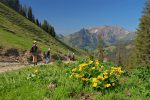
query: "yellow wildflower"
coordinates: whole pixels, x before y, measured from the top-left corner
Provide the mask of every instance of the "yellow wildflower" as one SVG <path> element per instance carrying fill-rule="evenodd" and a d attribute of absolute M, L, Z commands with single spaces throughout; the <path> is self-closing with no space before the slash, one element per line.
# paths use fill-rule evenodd
<path fill-rule="evenodd" d="M 79 74 L 76 74 L 75 77 L 78 78 L 79 78 Z"/>
<path fill-rule="evenodd" d="M 105 66 L 101 66 L 102 70 L 104 67 Z"/>
<path fill-rule="evenodd" d="M 114 73 L 114 69 L 113 68 L 110 72 L 110 75 Z"/>
<path fill-rule="evenodd" d="M 97 83 L 98 81 L 98 79 L 97 78 L 93 78 L 92 82 L 93 80 L 93 83 Z"/>
<path fill-rule="evenodd" d="M 108 75 L 107 70 L 103 72 L 104 75 Z"/>
<path fill-rule="evenodd" d="M 83 68 L 84 67 L 88 65 L 84 63 L 82 64 L 80 64 L 79 66 L 79 70 L 80 72 Z"/>
<path fill-rule="evenodd" d="M 111 84 L 106 84 L 105 87 L 107 87 L 107 88 L 111 86 Z"/>
<path fill-rule="evenodd" d="M 89 61 L 88 65 L 89 64 L 92 64 L 93 62 L 94 61 Z"/>
<path fill-rule="evenodd" d="M 74 76 L 71 74 L 70 77 L 71 78 Z"/>
<path fill-rule="evenodd" d="M 97 59 L 95 63 L 97 65 L 99 65 L 99 61 Z"/>
<path fill-rule="evenodd" d="M 93 87 L 97 87 L 97 83 L 93 83 Z"/>
<path fill-rule="evenodd" d="M 77 69 L 78 68 L 74 68 L 73 67 L 72 72 L 75 72 Z"/>
<path fill-rule="evenodd" d="M 38 69 L 37 69 L 33 71 L 35 72 L 33 73 L 37 74 L 38 73 Z"/>
<path fill-rule="evenodd" d="M 96 69 L 94 68 L 96 67 L 92 67 L 92 70 Z"/>
<path fill-rule="evenodd" d="M 106 75 L 105 74 L 104 79 L 107 79 L 109 77 Z"/>
<path fill-rule="evenodd" d="M 82 78 L 84 75 L 82 74 L 78 77 Z"/>
<path fill-rule="evenodd" d="M 103 76 L 98 75 L 98 77 L 96 77 L 102 81 L 106 78 L 101 77 Z"/>
<path fill-rule="evenodd" d="M 87 81 L 89 79 L 85 78 L 81 78 L 82 81 Z"/>
<path fill-rule="evenodd" d="M 121 74 L 125 72 L 121 70 L 120 72 L 119 70 L 119 74 Z"/>
<path fill-rule="evenodd" d="M 83 67 L 88 65 L 85 63 L 81 64 L 80 63 L 79 67 Z"/>

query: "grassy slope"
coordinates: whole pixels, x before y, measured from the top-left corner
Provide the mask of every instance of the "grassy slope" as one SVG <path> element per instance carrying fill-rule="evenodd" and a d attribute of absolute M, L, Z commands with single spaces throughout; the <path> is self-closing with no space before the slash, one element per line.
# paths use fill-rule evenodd
<path fill-rule="evenodd" d="M 68 51 L 77 53 L 77 51 L 73 49 L 52 37 L 50 36 L 40 28 L 22 16 L 13 10 L 7 7 L 1 3 L 0 4 L 0 46 L 2 46 L 6 48 L 12 48 L 10 47 L 22 49 L 27 49 L 29 50 L 32 45 L 33 40 L 37 40 L 38 42 L 39 47 L 43 50 L 45 50 L 49 47 L 52 48 L 52 53 L 58 52 L 61 51 L 63 53 L 68 53 Z"/>
<path fill-rule="evenodd" d="M 149 78 L 149 74 L 148 76 L 149 71 L 143 70 L 144 71 L 139 70 L 135 70 L 129 71 L 129 73 L 125 75 L 121 79 L 121 85 L 118 86 L 112 90 L 106 92 L 106 94 L 102 95 L 100 91 L 98 92 L 94 90 L 91 90 L 89 86 L 82 87 L 81 83 L 79 81 L 75 80 L 69 78 L 68 69 L 67 65 L 57 63 L 53 65 L 46 65 L 48 66 L 43 65 L 34 67 L 30 67 L 15 71 L 6 73 L 0 74 L 0 100 L 12 100 L 10 99 L 16 100 L 20 99 L 21 100 L 42 100 L 45 98 L 47 98 L 51 100 L 75 100 L 80 98 L 82 93 L 88 94 L 95 100 L 148 100 L 150 95 L 149 84 L 148 82 Z M 36 69 L 40 70 L 39 71 L 39 72 L 36 76 L 29 79 L 27 79 L 29 75 L 33 74 Z M 47 88 L 49 84 L 50 83 L 56 83 L 57 87 L 54 89 L 49 89 Z M 74 94 L 77 95 L 73 97 L 69 96 Z"/>

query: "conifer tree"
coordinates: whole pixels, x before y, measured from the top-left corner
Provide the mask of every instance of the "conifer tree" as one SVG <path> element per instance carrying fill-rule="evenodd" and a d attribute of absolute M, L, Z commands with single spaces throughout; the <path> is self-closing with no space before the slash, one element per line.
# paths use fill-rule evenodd
<path fill-rule="evenodd" d="M 29 20 L 33 22 L 33 17 L 32 8 L 30 6 L 28 9 L 28 14 L 27 15 Z"/>
<path fill-rule="evenodd" d="M 38 19 L 37 20 L 36 18 L 35 23 L 38 27 L 39 25 L 40 24 Z"/>
<path fill-rule="evenodd" d="M 147 2 L 146 3 L 145 8 L 143 12 L 143 16 L 141 17 L 139 26 L 137 31 L 137 35 L 135 43 L 135 48 L 136 52 L 135 50 L 137 61 L 136 63 L 139 65 L 139 64 L 145 66 L 149 66 L 150 68 L 150 1 L 149 1 Z"/>
<path fill-rule="evenodd" d="M 42 25 L 42 29 L 46 31 L 47 33 L 48 31 L 48 25 L 49 27 L 47 20 L 44 20 Z"/>

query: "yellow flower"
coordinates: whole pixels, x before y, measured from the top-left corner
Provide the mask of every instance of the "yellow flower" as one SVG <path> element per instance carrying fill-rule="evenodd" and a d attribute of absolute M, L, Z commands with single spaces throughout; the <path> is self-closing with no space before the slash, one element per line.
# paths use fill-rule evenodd
<path fill-rule="evenodd" d="M 112 68 L 113 72 L 119 73 L 120 75 L 125 72 L 121 70 L 121 67 L 114 67 Z M 112 73 L 112 72 L 111 71 L 111 73 Z"/>
<path fill-rule="evenodd" d="M 114 73 L 114 69 L 113 68 L 110 72 L 110 75 Z"/>
<path fill-rule="evenodd" d="M 78 77 L 82 78 L 84 75 L 82 74 Z"/>
<path fill-rule="evenodd" d="M 78 68 L 74 68 L 73 67 L 72 72 L 75 72 L 77 69 Z"/>
<path fill-rule="evenodd" d="M 93 83 L 93 87 L 97 87 L 97 83 Z"/>
<path fill-rule="evenodd" d="M 76 74 L 75 77 L 78 78 L 79 78 L 79 74 Z"/>
<path fill-rule="evenodd" d="M 82 67 L 79 67 L 79 71 L 82 71 Z"/>
<path fill-rule="evenodd" d="M 80 64 L 79 67 L 83 67 L 89 65 L 85 63 L 82 64 Z"/>
<path fill-rule="evenodd" d="M 33 71 L 35 72 L 33 73 L 37 74 L 38 73 L 38 69 L 37 69 Z"/>
<path fill-rule="evenodd" d="M 89 79 L 85 78 L 81 78 L 82 81 L 87 81 Z"/>
<path fill-rule="evenodd" d="M 95 83 L 99 82 L 98 81 L 98 79 L 97 78 L 93 78 L 92 82 Z"/>
<path fill-rule="evenodd" d="M 107 87 L 107 88 L 111 86 L 111 84 L 106 84 L 105 87 Z"/>
<path fill-rule="evenodd" d="M 89 64 L 92 64 L 93 62 L 94 61 L 89 61 L 88 65 Z"/>
<path fill-rule="evenodd" d="M 107 71 L 104 71 L 103 73 L 104 75 L 108 75 Z"/>
<path fill-rule="evenodd" d="M 79 66 L 79 70 L 80 72 L 83 68 L 84 67 L 88 65 L 84 63 L 82 64 L 80 64 Z"/>
<path fill-rule="evenodd" d="M 104 79 L 107 79 L 109 77 L 106 75 L 105 74 Z"/>
<path fill-rule="evenodd" d="M 92 67 L 92 70 L 96 69 L 94 68 L 96 67 Z"/>
<path fill-rule="evenodd" d="M 104 67 L 105 66 L 101 66 L 102 70 Z"/>
<path fill-rule="evenodd" d="M 97 59 L 95 63 L 97 65 L 99 65 L 99 61 Z"/>
<path fill-rule="evenodd" d="M 74 76 L 71 74 L 70 77 L 71 78 Z"/>
<path fill-rule="evenodd" d="M 121 70 L 120 72 L 119 70 L 119 74 L 121 74 L 125 72 Z"/>
<path fill-rule="evenodd" d="M 103 78 L 103 77 L 99 75 L 100 76 L 96 77 L 102 81 L 106 78 Z"/>

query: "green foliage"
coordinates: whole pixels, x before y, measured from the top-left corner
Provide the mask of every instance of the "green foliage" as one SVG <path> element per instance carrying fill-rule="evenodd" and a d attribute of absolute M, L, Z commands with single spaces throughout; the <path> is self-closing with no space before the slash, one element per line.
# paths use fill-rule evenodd
<path fill-rule="evenodd" d="M 30 21 L 34 22 L 34 17 L 32 12 L 32 8 L 30 6 L 28 9 L 28 13 L 27 14 L 28 18 Z"/>
<path fill-rule="evenodd" d="M 142 18 L 140 20 L 139 29 L 138 27 L 136 40 L 135 47 L 136 45 L 136 50 L 137 64 L 139 64 L 143 66 L 149 66 L 150 68 L 150 29 L 149 31 L 150 23 L 150 15 L 149 17 L 150 13 L 150 1 L 148 1 L 145 6 L 146 6 L 143 12 L 144 12 Z"/>
<path fill-rule="evenodd" d="M 45 21 L 44 19 L 42 26 L 41 26 L 43 30 L 44 30 L 50 35 L 54 37 L 55 37 L 55 33 L 56 35 L 54 28 L 50 25 L 49 24 L 46 19 Z"/>
<path fill-rule="evenodd" d="M 0 2 L 1 2 L 10 7 L 18 12 L 19 12 L 20 7 L 20 3 L 19 0 L 0 0 Z"/>
<path fill-rule="evenodd" d="M 37 18 L 35 21 L 35 23 L 38 27 L 40 24 Z"/>

